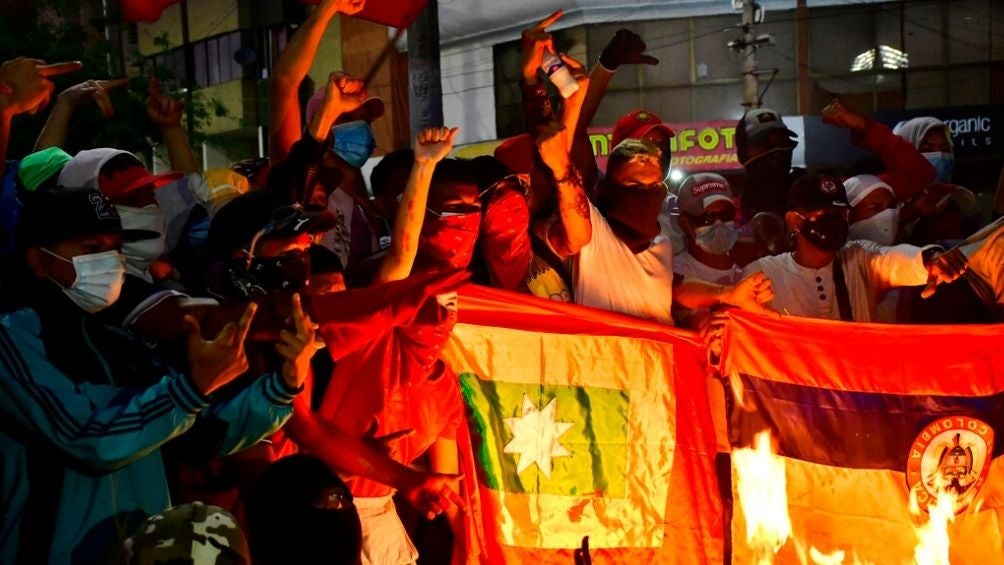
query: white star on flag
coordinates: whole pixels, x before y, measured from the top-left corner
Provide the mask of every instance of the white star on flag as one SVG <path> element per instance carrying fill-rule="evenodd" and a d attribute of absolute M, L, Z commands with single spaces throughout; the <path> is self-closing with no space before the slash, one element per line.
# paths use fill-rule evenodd
<path fill-rule="evenodd" d="M 551 400 L 542 410 L 538 410 L 536 405 L 524 393 L 522 399 L 522 417 L 505 418 L 504 422 L 515 437 L 504 446 L 504 453 L 518 453 L 517 473 L 521 473 L 535 462 L 544 477 L 549 478 L 552 470 L 552 457 L 568 456 L 572 455 L 557 439 L 572 427 L 573 423 L 556 422 L 556 398 Z"/>

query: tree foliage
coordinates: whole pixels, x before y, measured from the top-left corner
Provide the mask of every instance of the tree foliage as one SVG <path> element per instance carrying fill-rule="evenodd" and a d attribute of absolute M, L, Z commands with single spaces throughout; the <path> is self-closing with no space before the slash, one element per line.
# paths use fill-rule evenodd
<path fill-rule="evenodd" d="M 114 78 L 111 73 L 118 60 L 141 60 L 137 57 L 124 57 L 120 46 L 105 40 L 105 23 L 100 0 L 14 0 L 0 4 L 0 62 L 23 55 L 51 62 L 81 59 L 85 68 L 80 72 L 55 78 L 56 94 L 67 87 L 91 79 Z M 73 120 L 65 149 L 72 154 L 81 149 L 96 147 L 117 147 L 150 157 L 153 145 L 159 142 L 159 132 L 147 117 L 145 103 L 150 76 L 157 76 L 164 83 L 194 89 L 195 85 L 187 85 L 164 68 L 154 68 L 151 61 L 143 61 L 140 67 L 124 69 L 125 74 L 132 77 L 127 87 L 114 90 L 111 95 L 116 115 L 110 120 L 104 119 L 95 105 L 87 105 L 79 110 Z M 18 158 L 30 152 L 49 113 L 47 109 L 33 116 L 19 116 L 13 125 L 8 158 Z M 203 139 L 199 132 L 215 117 L 227 114 L 227 110 L 218 101 L 201 96 L 193 90 L 193 103 L 185 110 L 193 113 L 195 126 L 193 144 Z M 121 25 L 117 13 L 110 13 L 107 21 L 113 25 Z M 114 10 L 118 3 L 110 0 L 109 5 Z"/>

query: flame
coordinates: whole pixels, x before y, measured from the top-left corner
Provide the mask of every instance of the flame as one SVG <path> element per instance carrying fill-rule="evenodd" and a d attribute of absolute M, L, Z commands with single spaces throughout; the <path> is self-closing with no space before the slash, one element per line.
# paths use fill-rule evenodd
<path fill-rule="evenodd" d="M 747 543 L 756 556 L 758 565 L 766 565 L 773 562 L 773 557 L 785 544 L 792 532 L 792 527 L 787 504 L 785 465 L 784 459 L 774 454 L 771 448 L 771 437 L 768 431 L 757 433 L 754 439 L 754 448 L 734 449 L 732 457 L 736 473 L 736 489 L 740 506 L 745 517 Z"/>
<path fill-rule="evenodd" d="M 948 524 L 955 521 L 956 505 L 958 496 L 954 489 L 939 485 L 935 503 L 928 506 L 929 521 L 914 529 L 918 538 L 918 542 L 914 550 L 914 560 L 917 565 L 950 565 L 949 554 L 950 540 L 948 530 Z M 921 512 L 917 499 L 916 490 L 910 490 L 910 512 L 916 516 L 920 516 Z"/>
<path fill-rule="evenodd" d="M 845 552 L 842 550 L 836 550 L 829 554 L 824 554 L 814 546 L 810 547 L 809 554 L 813 564 L 816 565 L 843 565 L 845 558 Z"/>

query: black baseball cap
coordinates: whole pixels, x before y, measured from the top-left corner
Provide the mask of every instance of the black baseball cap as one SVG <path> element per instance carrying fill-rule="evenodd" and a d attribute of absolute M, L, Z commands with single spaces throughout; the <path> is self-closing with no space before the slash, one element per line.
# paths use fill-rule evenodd
<path fill-rule="evenodd" d="M 120 234 L 124 241 L 134 241 L 161 237 L 158 232 L 147 230 L 123 229 L 119 215 L 107 197 L 95 188 L 73 188 L 59 187 L 22 195 L 23 204 L 18 220 L 17 242 L 22 245 L 48 245 L 72 238 L 103 234 Z"/>
<path fill-rule="evenodd" d="M 842 207 L 849 207 L 844 187 L 842 183 L 830 175 L 811 173 L 802 176 L 792 184 L 788 197 L 788 209 L 817 209 L 831 206 Z"/>
<path fill-rule="evenodd" d="M 212 220 L 209 232 L 209 248 L 219 258 L 229 258 L 235 250 L 247 249 L 256 237 L 261 238 L 291 236 L 303 233 L 315 234 L 327 231 L 335 227 L 337 220 L 332 213 L 324 209 L 310 209 L 291 203 L 288 195 L 273 189 L 260 189 L 251 191 L 235 198 L 221 208 Z"/>

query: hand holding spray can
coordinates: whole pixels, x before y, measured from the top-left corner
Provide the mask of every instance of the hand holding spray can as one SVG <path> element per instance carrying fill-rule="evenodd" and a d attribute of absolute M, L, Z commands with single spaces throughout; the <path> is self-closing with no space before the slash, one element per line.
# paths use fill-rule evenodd
<path fill-rule="evenodd" d="M 562 60 L 555 54 L 549 50 L 544 50 L 541 68 L 558 90 L 561 96 L 566 99 L 579 90 L 579 85 Z"/>

